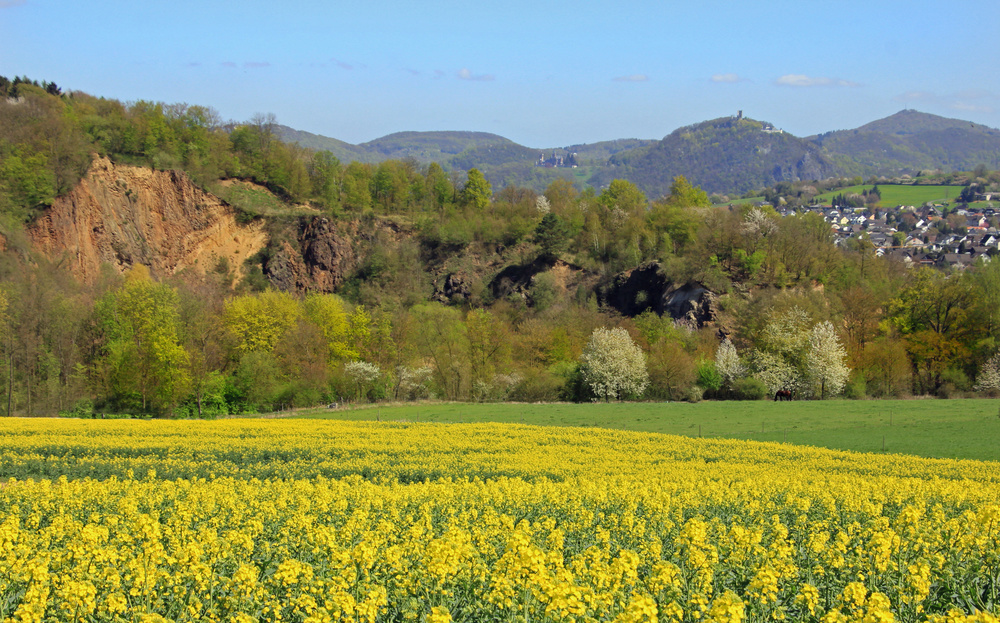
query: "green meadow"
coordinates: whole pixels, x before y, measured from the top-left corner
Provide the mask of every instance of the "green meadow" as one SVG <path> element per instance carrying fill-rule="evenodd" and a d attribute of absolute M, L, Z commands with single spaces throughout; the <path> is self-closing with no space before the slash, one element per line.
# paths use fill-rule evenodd
<path fill-rule="evenodd" d="M 1000 460 L 1000 400 L 980 399 L 936 400 L 938 399 L 852 401 L 841 400 L 785 402 L 761 401 L 707 401 L 699 403 L 658 403 L 530 404 L 508 403 L 475 404 L 463 403 L 426 403 L 385 406 L 344 407 L 298 412 L 295 417 L 353 420 L 427 422 L 503 422 L 572 427 L 590 427 L 654 432 L 692 437 L 729 438 L 816 446 L 853 451 L 899 453 L 938 458 Z"/>
<path fill-rule="evenodd" d="M 938 203 L 946 203 L 954 201 L 962 191 L 963 186 L 953 185 L 879 185 L 881 199 L 878 205 L 882 207 L 894 207 L 900 205 L 908 205 L 919 206 L 927 202 Z M 838 194 L 860 194 L 865 190 L 871 189 L 873 185 L 858 185 L 833 191 L 816 196 L 815 201 L 822 204 L 829 204 L 834 196 Z"/>

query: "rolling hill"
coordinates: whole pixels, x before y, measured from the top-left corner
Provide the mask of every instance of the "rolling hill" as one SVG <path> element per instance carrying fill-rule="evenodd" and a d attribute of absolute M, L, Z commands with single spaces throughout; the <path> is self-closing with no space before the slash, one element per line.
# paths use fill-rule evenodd
<path fill-rule="evenodd" d="M 724 117 L 680 128 L 659 140 L 623 139 L 555 148 L 531 148 L 492 133 L 448 131 L 395 133 L 358 145 L 278 125 L 280 139 L 313 149 L 330 151 L 343 162 L 377 163 L 390 159 L 411 159 L 421 164 L 437 162 L 446 170 L 463 172 L 474 167 L 481 170 L 497 190 L 507 185 L 527 186 L 541 192 L 557 177 L 569 178 L 579 186 L 601 188 L 617 177 L 634 182 L 651 198 L 665 195 L 675 175 L 682 175 L 708 192 L 738 193 L 770 186 L 778 182 L 841 176 L 895 175 L 931 169 L 970 170 L 981 164 L 993 169 L 1000 168 L 1000 130 L 962 120 L 948 118 L 912 110 L 905 110 L 854 129 L 834 131 L 803 138 L 779 130 L 767 122 L 741 117 Z M 553 156 L 574 155 L 578 168 L 550 168 L 535 166 L 540 155 Z"/>
<path fill-rule="evenodd" d="M 1000 130 L 958 119 L 952 119 L 913 110 L 904 110 L 895 114 L 851 130 L 834 131 L 809 138 L 818 145 L 848 173 L 865 175 L 910 172 L 922 169 L 971 170 L 981 163 L 992 169 L 1000 167 Z"/>
<path fill-rule="evenodd" d="M 609 159 L 609 167 L 597 173 L 593 180 L 603 184 L 616 177 L 627 179 L 635 183 L 653 198 L 666 194 L 674 177 L 680 175 L 709 192 L 740 192 L 772 185 L 780 181 L 806 179 L 821 179 L 837 173 L 835 165 L 814 143 L 775 129 L 771 124 L 746 118 L 726 117 L 680 128 L 654 144 L 613 155 Z"/>

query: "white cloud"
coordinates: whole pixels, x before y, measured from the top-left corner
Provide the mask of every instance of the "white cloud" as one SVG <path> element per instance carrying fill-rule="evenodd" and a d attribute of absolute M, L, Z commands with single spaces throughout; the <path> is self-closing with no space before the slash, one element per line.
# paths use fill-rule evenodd
<path fill-rule="evenodd" d="M 346 70 L 352 70 L 355 68 L 354 65 L 344 62 L 335 58 L 332 58 L 331 61 L 340 68 Z"/>
<path fill-rule="evenodd" d="M 243 68 L 263 68 L 270 67 L 271 64 L 268 62 L 248 61 L 243 63 Z"/>
<path fill-rule="evenodd" d="M 747 80 L 745 78 L 741 78 L 738 74 L 734 73 L 725 73 L 721 74 L 716 74 L 711 77 L 711 81 L 717 83 L 735 83 Z"/>
<path fill-rule="evenodd" d="M 474 74 L 467 68 L 462 68 L 456 74 L 459 79 L 470 81 L 491 81 L 495 80 L 495 76 L 491 74 Z"/>
<path fill-rule="evenodd" d="M 801 74 L 786 74 L 776 79 L 775 84 L 780 86 L 799 87 L 829 86 L 846 87 L 854 87 L 859 86 L 856 82 L 826 77 L 812 77 Z"/>
<path fill-rule="evenodd" d="M 645 82 L 649 80 L 648 76 L 644 74 L 632 74 L 634 75 L 622 76 L 613 78 L 613 81 L 620 82 Z"/>

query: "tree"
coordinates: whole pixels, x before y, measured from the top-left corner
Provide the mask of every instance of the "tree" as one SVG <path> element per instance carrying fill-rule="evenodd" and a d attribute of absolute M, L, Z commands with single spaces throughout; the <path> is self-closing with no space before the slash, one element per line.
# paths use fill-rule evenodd
<path fill-rule="evenodd" d="M 668 205 L 679 207 L 711 207 L 711 202 L 706 192 L 698 187 L 691 185 L 683 175 L 675 176 L 665 203 Z"/>
<path fill-rule="evenodd" d="M 162 408 L 173 407 L 188 384 L 188 355 L 179 342 L 178 333 L 179 310 L 177 293 L 167 285 L 153 282 L 146 267 L 138 264 L 128 272 L 122 287 L 107 294 L 98 304 L 98 313 L 105 338 L 101 359 L 97 363 L 97 368 L 112 401 L 120 406 L 128 405 L 131 396 L 138 395 L 142 412 L 147 412 L 149 407 Z"/>
<path fill-rule="evenodd" d="M 976 380 L 974 387 L 974 391 L 987 393 L 994 395 L 1000 392 L 1000 353 L 997 353 L 984 363 Z"/>
<path fill-rule="evenodd" d="M 785 390 L 797 392 L 801 389 L 800 375 L 798 370 L 782 357 L 774 353 L 760 350 L 756 350 L 751 353 L 750 360 L 750 368 L 753 377 L 764 383 L 771 395 L 780 390 Z"/>
<path fill-rule="evenodd" d="M 468 311 L 465 320 L 468 339 L 471 386 L 474 394 L 474 399 L 480 400 L 492 392 L 492 384 L 496 377 L 507 373 L 511 356 L 511 337 L 508 329 L 504 322 L 489 311 L 482 309 Z"/>
<path fill-rule="evenodd" d="M 445 398 L 449 400 L 457 400 L 467 395 L 469 386 L 470 366 L 467 357 L 469 345 L 466 327 L 458 310 L 434 302 L 415 306 L 410 312 L 414 321 L 420 328 L 414 336 L 415 347 L 420 356 L 432 368 L 435 381 Z"/>
<path fill-rule="evenodd" d="M 565 222 L 556 214 L 549 212 L 541 219 L 535 231 L 535 241 L 539 244 L 542 257 L 555 259 L 565 250 L 569 240 L 570 232 Z"/>
<path fill-rule="evenodd" d="M 846 352 L 840 341 L 832 324 L 827 320 L 814 326 L 809 337 L 806 356 L 806 367 L 807 377 L 813 386 L 815 394 L 815 387 L 819 386 L 819 395 L 822 400 L 828 393 L 835 395 L 842 391 L 848 378 L 850 370 L 846 364 Z"/>
<path fill-rule="evenodd" d="M 355 386 L 355 395 L 358 400 L 367 395 L 372 386 L 381 376 L 381 368 L 376 364 L 363 361 L 346 362 L 344 366 L 345 373 L 352 381 Z"/>
<path fill-rule="evenodd" d="M 467 180 L 462 192 L 463 203 L 467 206 L 473 207 L 480 211 L 489 206 L 492 190 L 490 183 L 478 169 L 473 168 L 468 171 Z"/>
<path fill-rule="evenodd" d="M 644 193 L 633 183 L 626 180 L 616 179 L 611 181 L 609 185 L 599 196 L 599 202 L 609 210 L 619 209 L 629 213 L 645 208 L 648 202 Z"/>
<path fill-rule="evenodd" d="M 731 341 L 727 336 L 719 346 L 716 352 L 716 367 L 718 371 L 722 376 L 725 384 L 731 388 L 736 381 L 744 376 L 747 370 L 745 365 L 741 360 L 734 345 Z"/>
<path fill-rule="evenodd" d="M 299 315 L 299 304 L 290 294 L 276 291 L 268 291 L 258 294 L 238 296 L 226 302 L 223 314 L 223 322 L 229 334 L 235 341 L 235 350 L 241 355 L 252 352 L 272 352 L 284 333 L 295 324 Z"/>
<path fill-rule="evenodd" d="M 352 360 L 359 356 L 357 346 L 352 344 L 350 320 L 345 304 L 337 295 L 312 293 L 307 296 L 303 302 L 306 317 L 319 328 L 325 340 L 328 354 L 327 359 L 331 364 L 346 360 Z"/>
<path fill-rule="evenodd" d="M 582 380 L 589 389 L 595 401 L 617 399 L 636 398 L 642 395 L 648 384 L 648 375 L 645 355 L 624 328 L 597 328 L 593 333 L 580 358 Z"/>

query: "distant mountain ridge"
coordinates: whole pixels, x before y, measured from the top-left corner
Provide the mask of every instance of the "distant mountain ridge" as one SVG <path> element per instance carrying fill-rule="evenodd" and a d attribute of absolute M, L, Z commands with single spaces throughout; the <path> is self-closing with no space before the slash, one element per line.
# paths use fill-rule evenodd
<path fill-rule="evenodd" d="M 810 138 L 836 159 L 845 172 L 866 175 L 925 169 L 971 170 L 981 163 L 993 169 L 1000 168 L 1000 130 L 967 121 L 942 117 L 913 110 L 903 110 L 893 115 L 864 125 L 856 129 L 831 132 Z"/>
<path fill-rule="evenodd" d="M 650 197 L 665 195 L 675 175 L 682 175 L 708 192 L 742 192 L 762 188 L 783 181 L 824 178 L 837 175 L 894 175 L 928 169 L 971 170 L 981 163 L 993 169 L 1000 169 L 1000 129 L 908 109 L 853 129 L 834 131 L 802 138 L 777 129 L 773 124 L 737 115 L 715 119 L 676 129 L 661 140 L 625 139 L 553 148 L 531 148 L 492 133 L 451 131 L 399 132 L 358 145 L 278 125 L 280 139 L 314 149 L 327 149 L 343 162 L 377 163 L 389 159 L 411 159 L 419 164 L 438 163 L 445 169 L 459 172 L 478 167 L 497 189 L 509 184 L 543 189 L 559 176 L 598 189 L 617 177 L 634 182 Z M 576 168 L 548 168 L 536 165 L 539 160 L 572 155 Z"/>
<path fill-rule="evenodd" d="M 610 168 L 599 173 L 597 179 L 605 183 L 618 176 L 634 182 L 650 196 L 659 197 L 667 193 L 675 176 L 680 175 L 709 192 L 744 191 L 769 186 L 783 180 L 820 179 L 836 174 L 836 166 L 815 144 L 777 129 L 769 123 L 738 116 L 716 119 L 680 128 L 653 145 L 614 155 L 609 160 Z"/>

